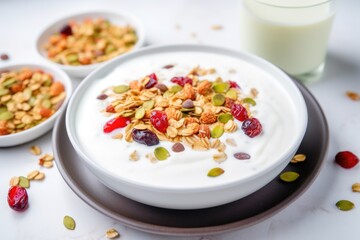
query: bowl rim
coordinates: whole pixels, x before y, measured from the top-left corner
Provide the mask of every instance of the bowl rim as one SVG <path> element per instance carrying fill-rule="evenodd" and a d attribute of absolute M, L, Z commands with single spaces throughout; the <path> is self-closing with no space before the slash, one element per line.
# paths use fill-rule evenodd
<path fill-rule="evenodd" d="M 49 118 L 39 124 L 35 126 L 20 132 L 12 134 L 0 136 L 0 147 L 2 146 L 1 142 L 6 141 L 12 141 L 15 139 L 23 137 L 31 134 L 36 131 L 38 131 L 42 128 L 45 128 L 48 123 L 52 121 L 55 121 L 62 111 L 64 111 L 71 97 L 73 90 L 73 86 L 71 81 L 68 75 L 62 70 L 50 65 L 46 64 L 40 64 L 21 62 L 13 63 L 4 65 L 0 67 L 0 71 L 9 70 L 9 69 L 14 70 L 18 70 L 22 68 L 39 69 L 44 71 L 47 73 L 59 75 L 61 79 L 54 79 L 54 80 L 63 82 L 65 87 L 66 96 L 63 103 L 59 109 Z M 14 146 L 19 144 L 10 144 L 9 146 Z M 35 138 L 30 138 L 32 139 L 28 141 L 30 141 Z"/>
<path fill-rule="evenodd" d="M 95 69 L 104 64 L 114 59 L 138 49 L 144 45 L 145 41 L 145 32 L 143 24 L 140 20 L 130 13 L 121 11 L 113 11 L 106 9 L 100 9 L 98 10 L 92 10 L 79 12 L 66 15 L 54 21 L 44 27 L 37 36 L 35 43 L 36 52 L 44 59 L 48 62 L 57 66 L 61 68 L 66 71 L 79 71 L 90 70 Z M 42 47 L 43 42 L 41 40 L 50 30 L 53 27 L 60 24 L 65 23 L 73 18 L 81 18 L 92 17 L 87 15 L 103 15 L 105 19 L 107 15 L 114 15 L 112 16 L 123 18 L 127 23 L 136 23 L 130 25 L 135 29 L 138 39 L 136 43 L 132 49 L 128 52 L 126 52 L 106 61 L 87 65 L 83 65 L 75 66 L 59 64 L 50 60 L 49 58 L 44 55 Z"/>
<path fill-rule="evenodd" d="M 305 134 L 308 120 L 307 109 L 304 99 L 299 89 L 286 73 L 279 68 L 267 61 L 261 58 L 246 52 L 243 52 L 232 49 L 208 45 L 184 44 L 172 44 L 168 45 L 149 46 L 123 56 L 121 58 L 113 59 L 91 73 L 80 83 L 69 102 L 66 114 L 66 129 L 71 143 L 74 148 L 91 170 L 96 169 L 108 178 L 117 180 L 125 184 L 148 190 L 151 189 L 160 192 L 181 193 L 200 192 L 211 191 L 219 189 L 230 188 L 241 183 L 247 183 L 254 179 L 264 175 L 274 169 L 282 163 L 281 159 L 290 159 L 292 151 L 296 151 L 300 144 Z M 291 95 L 291 99 L 296 98 L 300 101 L 296 106 L 301 120 L 299 129 L 296 138 L 290 148 L 279 157 L 279 160 L 254 174 L 248 177 L 229 182 L 222 183 L 211 186 L 195 187 L 178 187 L 174 188 L 161 186 L 155 186 L 147 183 L 134 181 L 113 173 L 91 159 L 91 157 L 84 153 L 78 144 L 75 129 L 72 123 L 76 115 L 71 116 L 71 112 L 75 112 L 78 95 L 82 96 L 86 90 L 99 75 L 103 76 L 105 72 L 109 73 L 121 64 L 136 58 L 148 55 L 173 52 L 180 52 L 183 51 L 189 51 L 211 53 L 239 58 L 244 61 L 251 60 L 250 64 L 256 63 L 258 67 L 264 67 L 271 71 L 270 75 L 281 76 L 287 83 L 290 89 L 292 89 L 296 96 Z"/>

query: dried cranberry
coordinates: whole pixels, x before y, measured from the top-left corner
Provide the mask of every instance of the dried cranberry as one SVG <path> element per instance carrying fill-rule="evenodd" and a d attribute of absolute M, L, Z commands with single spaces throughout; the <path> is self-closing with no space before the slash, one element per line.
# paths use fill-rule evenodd
<path fill-rule="evenodd" d="M 153 73 L 149 75 L 149 79 L 150 78 L 148 82 L 145 84 L 145 88 L 148 89 L 154 87 L 157 83 L 157 77 L 155 73 Z"/>
<path fill-rule="evenodd" d="M 153 110 L 150 115 L 150 121 L 153 126 L 159 131 L 163 133 L 165 133 L 167 129 L 168 125 L 168 121 L 166 113 L 163 111 L 157 110 Z"/>
<path fill-rule="evenodd" d="M 192 85 L 192 79 L 188 77 L 185 77 L 179 76 L 177 77 L 173 77 L 171 80 L 171 82 L 175 83 L 183 87 L 184 87 L 185 84 L 190 83 L 188 84 Z"/>
<path fill-rule="evenodd" d="M 336 164 L 337 162 L 341 167 L 349 169 L 349 168 L 353 168 L 354 166 L 358 164 L 359 160 L 357 156 L 351 152 L 349 151 L 342 151 L 344 152 L 339 152 L 335 157 Z"/>
<path fill-rule="evenodd" d="M 115 130 L 116 129 L 125 127 L 130 123 L 130 119 L 125 117 L 117 117 L 119 118 L 114 118 L 110 120 L 104 125 L 103 130 L 105 133 L 109 133 Z"/>
<path fill-rule="evenodd" d="M 240 104 L 232 104 L 231 108 L 231 112 L 234 117 L 238 120 L 240 121 L 244 121 L 244 120 L 248 119 L 248 114 L 246 108 L 244 107 Z"/>
<path fill-rule="evenodd" d="M 257 118 L 247 118 L 242 124 L 242 129 L 246 135 L 252 138 L 259 135 L 262 131 L 262 126 L 260 122 Z"/>
<path fill-rule="evenodd" d="M 157 145 L 159 142 L 159 140 L 156 134 L 151 131 L 147 129 L 143 130 L 137 129 L 133 129 L 131 135 L 132 133 L 132 136 L 133 140 L 141 144 L 146 144 L 144 145 L 150 146 Z"/>
<path fill-rule="evenodd" d="M 229 80 L 228 83 L 229 81 L 230 87 L 231 88 L 235 88 L 240 89 L 240 86 L 234 81 Z"/>
<path fill-rule="evenodd" d="M 65 25 L 60 31 L 61 34 L 67 36 L 74 34 L 72 32 L 71 26 L 67 25 Z"/>
<path fill-rule="evenodd" d="M 17 211 L 21 211 L 25 210 L 28 205 L 28 197 L 26 189 L 19 186 L 14 186 L 9 189 L 7 200 L 9 205 L 12 209 Z"/>

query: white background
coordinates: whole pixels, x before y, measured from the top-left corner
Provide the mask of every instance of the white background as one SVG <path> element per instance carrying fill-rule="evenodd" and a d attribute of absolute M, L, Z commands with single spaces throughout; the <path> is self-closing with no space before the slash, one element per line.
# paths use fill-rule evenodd
<path fill-rule="evenodd" d="M 360 182 L 360 165 L 350 170 L 343 169 L 334 164 L 333 160 L 337 151 L 350 150 L 360 156 L 360 102 L 350 101 L 344 94 L 349 90 L 360 91 L 360 0 L 341 0 L 339 6 L 330 41 L 325 75 L 320 82 L 308 86 L 323 108 L 330 127 L 330 148 L 322 170 L 314 183 L 301 197 L 280 213 L 252 227 L 216 236 L 204 236 L 204 239 L 218 240 L 257 239 L 359 239 L 360 205 L 360 193 L 352 193 L 351 188 L 352 183 Z M 47 24 L 67 15 L 81 11 L 106 9 L 132 12 L 144 23 L 147 37 L 147 44 L 192 43 L 209 44 L 239 49 L 239 41 L 238 2 L 234 0 L 176 0 L 171 1 L 159 0 L 146 1 L 98 0 L 77 1 L 73 0 L 50 1 L 30 0 L 0 0 L 0 53 L 5 52 L 9 54 L 11 59 L 6 63 L 25 62 L 42 62 L 35 50 L 35 41 L 38 34 Z M 45 169 L 46 179 L 42 182 L 35 182 L 28 191 L 30 198 L 30 207 L 24 213 L 17 213 L 9 208 L 6 201 L 9 180 L 12 176 L 25 175 L 32 170 L 38 168 L 37 158 L 28 153 L 28 147 L 34 144 L 40 145 L 44 152 L 51 152 L 51 132 L 35 141 L 18 147 L 0 149 L 0 239 L 103 239 L 107 229 L 114 227 L 122 234 L 121 239 L 178 239 L 147 234 L 127 228 L 94 210 L 77 197 L 66 184 L 55 167 L 51 169 Z M 342 212 L 336 209 L 335 204 L 340 199 L 351 199 L 358 207 L 349 212 Z M 70 231 L 64 228 L 62 221 L 65 214 L 73 216 L 78 224 L 76 230 Z M 216 32 L 210 28 L 215 24 L 223 25 L 224 29 Z M 80 81 L 75 79 L 74 85 Z M 201 239 L 195 237 L 187 239 Z M 0 62 L 1 66 L 6 62 Z"/>

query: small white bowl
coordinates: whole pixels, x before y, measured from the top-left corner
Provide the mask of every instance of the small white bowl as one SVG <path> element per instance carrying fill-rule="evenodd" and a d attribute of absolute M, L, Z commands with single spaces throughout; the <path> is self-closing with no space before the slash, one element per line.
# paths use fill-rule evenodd
<path fill-rule="evenodd" d="M 271 181 L 284 169 L 298 149 L 306 130 L 307 124 L 307 109 L 303 98 L 299 90 L 291 79 L 282 71 L 268 62 L 255 56 L 240 52 L 216 47 L 193 45 L 171 45 L 145 48 L 117 59 L 106 64 L 89 75 L 76 90 L 70 102 L 66 115 L 66 129 L 72 145 L 83 160 L 84 165 L 89 168 L 99 180 L 114 191 L 134 200 L 147 204 L 159 207 L 177 209 L 194 209 L 211 207 L 231 202 L 244 197 L 256 191 Z M 241 171 L 232 155 L 236 149 L 227 147 L 229 159 L 219 165 L 212 159 L 213 155 L 199 159 L 190 159 L 213 166 L 236 166 L 235 171 L 228 170 L 233 173 L 234 178 L 224 178 L 223 182 L 210 179 L 203 184 L 207 172 L 210 168 L 201 166 L 200 170 L 204 175 L 200 174 L 201 185 L 194 182 L 184 185 L 174 185 L 170 175 L 159 180 L 167 184 L 153 184 L 154 175 L 150 175 L 146 180 L 122 175 L 116 169 L 123 167 L 128 163 L 122 162 L 128 159 L 128 155 L 124 151 L 135 148 L 143 156 L 151 150 L 146 146 L 142 147 L 137 145 L 132 148 L 126 141 L 113 143 L 100 135 L 98 143 L 84 144 L 83 140 L 87 138 L 91 142 L 102 130 L 102 120 L 94 116 L 95 125 L 82 125 L 91 131 L 84 132 L 78 126 L 77 115 L 83 113 L 79 106 L 85 106 L 80 102 L 88 97 L 96 99 L 97 94 L 108 85 L 109 81 L 113 84 L 117 84 L 122 79 L 113 74 L 125 71 L 128 66 L 130 75 L 125 75 L 131 80 L 131 73 L 139 73 L 135 70 L 136 64 L 131 68 L 130 62 L 139 59 L 145 59 L 150 64 L 140 63 L 148 69 L 148 65 L 161 66 L 181 58 L 183 62 L 193 56 L 194 62 L 201 65 L 195 54 L 203 53 L 210 54 L 205 58 L 212 59 L 217 65 L 221 64 L 218 55 L 225 57 L 220 59 L 234 58 L 244 63 L 249 69 L 255 69 L 265 75 L 251 75 L 253 80 L 256 76 L 270 76 L 264 79 L 271 79 L 272 85 L 265 85 L 268 90 L 275 88 L 286 95 L 290 108 L 286 106 L 282 111 L 292 110 L 285 114 L 293 114 L 292 120 L 297 120 L 288 122 L 285 136 L 271 133 L 279 124 L 283 123 L 283 114 L 279 120 L 275 120 L 273 128 L 268 128 L 264 130 L 271 134 L 261 142 L 254 142 L 260 144 L 260 148 L 265 148 L 266 141 L 274 142 L 278 139 L 285 139 L 280 146 L 269 145 L 271 149 L 275 149 L 272 155 L 262 153 L 261 157 L 266 160 L 254 166 L 259 170 L 251 170 L 250 174 L 237 175 L 236 168 Z M 160 168 L 145 168 L 143 164 L 139 170 L 132 166 L 130 173 L 138 172 L 140 177 L 142 173 L 152 173 L 156 170 L 162 177 L 164 173 L 177 173 L 173 167 L 169 172 L 168 165 L 160 165 Z M 114 149 L 112 152 L 118 161 L 113 164 L 104 164 L 100 161 L 107 161 L 111 152 L 107 147 Z M 180 156 L 171 166 L 178 166 L 184 161 L 189 161 L 183 153 L 177 155 L 173 157 Z M 184 176 L 192 171 L 191 164 L 189 169 L 182 168 L 177 172 Z M 154 56 L 164 56 L 165 61 L 158 62 L 152 58 Z M 277 119 L 271 115 L 262 115 L 262 119 L 269 118 Z M 97 102 L 93 102 L 89 99 L 88 106 L 95 106 Z M 274 104 L 278 104 L 285 99 L 275 99 Z M 124 148 L 115 149 L 121 143 Z M 270 99 L 264 99 L 266 107 L 266 101 L 273 101 Z M 96 157 L 90 152 L 96 151 Z M 225 165 L 232 162 L 236 165 Z M 96 147 L 89 151 L 90 146 Z M 167 142 L 161 142 L 163 147 Z M 97 89 L 91 88 L 95 84 Z M 217 67 L 211 63 L 211 67 Z M 252 162 L 241 162 L 247 164 Z M 171 148 L 171 143 L 167 146 Z M 193 179 L 188 175 L 188 179 Z"/>
<path fill-rule="evenodd" d="M 27 68 L 35 70 L 40 69 L 47 73 L 51 73 L 55 81 L 59 81 L 64 84 L 65 90 L 67 95 L 63 103 L 59 109 L 48 119 L 41 123 L 33 127 L 23 131 L 17 133 L 1 136 L 0 137 L 0 147 L 8 147 L 18 145 L 32 140 L 44 134 L 50 130 L 53 126 L 56 119 L 66 107 L 72 93 L 72 84 L 70 79 L 67 74 L 63 71 L 52 66 L 43 65 L 37 64 L 32 64 L 23 63 L 19 64 L 13 64 L 6 66 L 0 67 L 0 72 L 8 70 L 10 71 L 15 70 L 19 70 L 22 68 Z"/>
<path fill-rule="evenodd" d="M 51 63 L 54 64 L 62 69 L 68 74 L 73 77 L 81 78 L 85 77 L 92 71 L 105 63 L 99 63 L 87 65 L 76 66 L 72 66 L 55 63 L 48 58 L 46 50 L 45 51 L 44 46 L 47 42 L 50 36 L 55 33 L 60 31 L 70 20 L 79 21 L 90 18 L 104 18 L 108 20 L 113 24 L 118 25 L 130 25 L 135 29 L 138 39 L 131 52 L 139 48 L 144 45 L 145 36 L 144 35 L 144 29 L 142 23 L 137 19 L 131 15 L 126 13 L 103 11 L 96 11 L 92 12 L 86 12 L 68 16 L 61 19 L 51 24 L 42 31 L 36 42 L 36 48 L 38 53 L 44 58 Z M 108 60 L 115 59 L 113 58 Z"/>

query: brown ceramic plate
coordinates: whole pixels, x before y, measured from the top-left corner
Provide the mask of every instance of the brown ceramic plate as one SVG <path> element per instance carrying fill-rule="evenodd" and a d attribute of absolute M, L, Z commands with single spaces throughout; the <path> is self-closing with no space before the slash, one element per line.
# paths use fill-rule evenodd
<path fill-rule="evenodd" d="M 260 190 L 246 197 L 231 203 L 211 208 L 195 210 L 175 210 L 153 207 L 136 202 L 114 192 L 101 184 L 90 171 L 82 165 L 81 160 L 73 148 L 66 133 L 64 112 L 57 122 L 53 134 L 53 147 L 57 166 L 64 179 L 73 191 L 88 204 L 100 212 L 117 220 L 126 226 L 143 231 L 164 235 L 189 236 L 219 233 L 242 228 L 255 224 L 268 218 L 287 206 L 297 198 L 311 185 L 318 173 L 327 152 L 329 134 L 326 119 L 318 103 L 306 88 L 302 85 L 297 83 L 305 99 L 308 110 L 309 121 L 306 133 L 298 152 L 305 154 L 310 161 L 294 164 L 289 164 L 285 169 L 297 171 L 301 176 L 297 181 L 290 183 L 285 183 L 276 178 Z"/>

